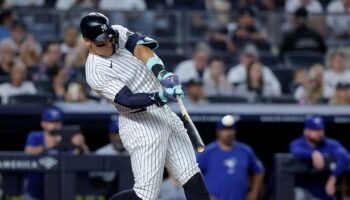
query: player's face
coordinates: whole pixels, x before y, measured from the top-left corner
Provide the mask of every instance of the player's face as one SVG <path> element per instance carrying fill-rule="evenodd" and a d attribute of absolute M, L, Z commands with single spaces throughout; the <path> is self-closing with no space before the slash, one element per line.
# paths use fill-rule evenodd
<path fill-rule="evenodd" d="M 231 145 L 235 137 L 235 130 L 233 129 L 219 129 L 221 130 L 217 130 L 217 136 L 219 141 L 227 145 Z"/>
<path fill-rule="evenodd" d="M 113 50 L 114 48 L 113 39 L 111 39 L 101 42 L 95 42 L 90 40 L 86 40 L 87 44 L 89 45 L 90 49 L 92 52 L 93 53 L 100 56 L 105 57 L 111 56 L 113 54 Z"/>
<path fill-rule="evenodd" d="M 321 128 L 321 130 L 305 129 L 304 132 L 306 139 L 313 143 L 317 144 L 318 143 L 322 142 L 322 141 L 324 137 L 324 132 Z"/>
<path fill-rule="evenodd" d="M 62 122 L 48 122 L 45 121 L 41 122 L 41 125 L 44 131 L 48 133 L 55 129 L 60 127 L 62 126 Z"/>

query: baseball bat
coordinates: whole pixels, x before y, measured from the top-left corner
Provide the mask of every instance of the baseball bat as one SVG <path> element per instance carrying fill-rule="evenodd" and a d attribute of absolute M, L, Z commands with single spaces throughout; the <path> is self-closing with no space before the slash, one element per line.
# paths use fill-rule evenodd
<path fill-rule="evenodd" d="M 179 106 L 183 119 L 184 120 L 182 120 L 186 129 L 193 146 L 199 153 L 204 151 L 205 147 L 205 146 L 200 136 L 198 131 L 190 117 L 182 101 L 181 97 L 177 96 L 177 102 Z"/>

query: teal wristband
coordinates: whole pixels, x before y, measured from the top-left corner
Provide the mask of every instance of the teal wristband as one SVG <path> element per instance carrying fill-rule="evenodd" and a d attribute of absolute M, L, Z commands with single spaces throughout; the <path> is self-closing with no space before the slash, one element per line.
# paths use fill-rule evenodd
<path fill-rule="evenodd" d="M 167 102 L 169 100 L 164 96 L 164 92 L 162 89 L 158 94 L 161 101 L 163 102 Z"/>
<path fill-rule="evenodd" d="M 164 65 L 161 59 L 156 56 L 152 56 L 154 57 L 149 58 L 147 61 L 146 65 L 149 70 L 152 71 L 153 66 L 157 64 L 159 64 L 163 66 L 164 68 Z"/>

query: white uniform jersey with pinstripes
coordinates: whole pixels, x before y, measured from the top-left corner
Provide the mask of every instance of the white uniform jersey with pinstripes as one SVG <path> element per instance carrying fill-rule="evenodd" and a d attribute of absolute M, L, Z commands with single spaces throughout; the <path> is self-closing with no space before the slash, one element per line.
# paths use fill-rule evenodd
<path fill-rule="evenodd" d="M 91 88 L 104 97 L 113 103 L 119 112 L 119 121 L 120 135 L 123 143 L 130 155 L 132 168 L 135 180 L 135 184 L 133 188 L 138 196 L 144 200 L 156 200 L 159 194 L 160 188 L 162 182 L 164 165 L 183 185 L 195 174 L 200 171 L 196 162 L 194 151 L 189 138 L 183 124 L 176 114 L 171 111 L 168 106 L 158 107 L 155 105 L 149 106 L 146 111 L 131 113 L 135 111 L 114 102 L 115 95 L 125 86 L 129 87 L 133 93 L 152 93 L 157 92 L 161 89 L 161 85 L 155 77 L 142 62 L 132 55 L 129 51 L 125 49 L 125 44 L 127 40 L 127 29 L 121 26 L 111 26 L 119 32 L 119 46 L 115 53 L 109 57 L 101 57 L 90 53 L 86 63 L 86 75 L 87 81 Z"/>
<path fill-rule="evenodd" d="M 99 94 L 105 97 L 112 102 L 120 113 L 132 112 L 133 110 L 115 103 L 114 102 L 114 98 L 117 92 L 125 86 L 129 87 L 133 93 L 153 93 L 158 91 L 162 88 L 160 84 L 152 73 L 152 72 L 148 70 L 142 62 L 135 57 L 124 47 L 127 39 L 127 29 L 121 26 L 116 25 L 112 27 L 118 30 L 119 34 L 119 47 L 113 55 L 107 58 L 95 55 L 90 53 L 87 59 L 86 66 L 86 76 L 88 84 Z"/>

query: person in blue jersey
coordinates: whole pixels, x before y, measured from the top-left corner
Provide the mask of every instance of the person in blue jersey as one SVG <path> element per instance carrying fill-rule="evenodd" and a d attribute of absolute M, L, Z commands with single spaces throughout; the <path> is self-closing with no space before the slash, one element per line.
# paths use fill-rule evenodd
<path fill-rule="evenodd" d="M 210 194 L 213 200 L 257 200 L 264 175 L 264 168 L 262 164 L 255 154 L 252 148 L 246 144 L 240 142 L 235 140 L 236 132 L 236 125 L 234 117 L 231 115 L 226 115 L 219 121 L 218 121 L 216 126 L 217 140 L 208 145 L 205 151 L 197 155 L 197 160 L 202 171 Z M 251 184 L 249 184 L 249 178 L 251 178 Z"/>
<path fill-rule="evenodd" d="M 336 183 L 337 179 L 347 168 L 349 164 L 349 159 L 347 150 L 336 140 L 326 137 L 324 131 L 324 122 L 322 117 L 317 115 L 309 115 L 304 122 L 304 130 L 303 135 L 291 142 L 290 147 L 290 151 L 295 157 L 297 159 L 304 161 L 311 162 L 313 167 L 317 170 L 322 171 L 325 167 L 325 155 L 331 156 L 336 162 L 336 166 L 330 173 L 325 171 L 315 174 L 296 174 L 295 186 L 295 199 L 302 200 L 306 200 L 310 199 L 315 200 L 331 200 L 336 199 L 335 195 L 336 191 Z"/>
<path fill-rule="evenodd" d="M 63 123 L 63 113 L 58 109 L 53 107 L 51 108 L 47 108 L 43 113 L 41 117 L 41 124 L 42 130 L 38 131 L 32 131 L 28 134 L 25 145 L 25 153 L 30 154 L 48 154 L 52 155 L 57 154 L 64 152 L 74 154 L 79 154 L 88 152 L 88 148 L 85 142 L 84 136 L 80 133 L 73 136 L 71 142 L 77 147 L 72 149 L 61 149 L 56 146 L 59 144 L 59 139 L 55 136 L 51 135 L 50 132 L 57 128 L 61 127 Z M 24 183 L 24 200 L 44 200 L 43 193 L 44 184 L 43 181 L 43 174 L 39 172 L 31 172 L 26 175 Z"/>

